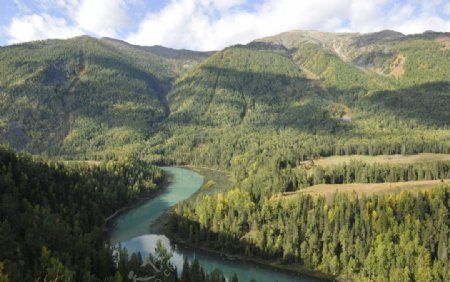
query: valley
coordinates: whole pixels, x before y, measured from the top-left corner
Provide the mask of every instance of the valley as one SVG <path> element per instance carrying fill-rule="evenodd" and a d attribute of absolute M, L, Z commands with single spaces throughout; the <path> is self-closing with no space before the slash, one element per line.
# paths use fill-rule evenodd
<path fill-rule="evenodd" d="M 450 77 L 448 33 L 432 32 L 411 35 L 385 30 L 368 34 L 291 31 L 210 52 L 178 50 L 157 46 L 138 46 L 114 39 L 83 36 L 65 40 L 42 40 L 0 47 L 0 88 L 0 281 L 7 274 L 9 281 L 59 280 L 63 274 L 69 281 L 126 281 L 130 271 L 140 275 L 156 275 L 162 281 L 246 281 L 252 278 L 248 274 L 234 275 L 229 266 L 238 264 L 209 255 L 195 261 L 196 247 L 230 258 L 257 261 L 261 271 L 271 277 L 265 281 L 276 280 L 276 273 L 263 265 L 345 281 L 448 281 L 450 250 Z M 118 224 L 121 231 L 110 236 L 104 232 L 107 226 L 106 218 L 116 211 L 139 202 L 146 196 L 153 199 L 119 216 L 119 221 L 134 213 L 136 217 Z M 150 233 L 149 224 L 155 222 L 172 241 Z M 167 186 L 172 170 L 187 176 Z M 115 248 L 114 243 L 137 239 L 130 248 Z M 148 260 L 163 271 L 139 267 Z M 187 250 L 185 255 L 173 246 L 178 240 Z M 285 281 L 303 281 L 280 273 Z M 120 263 L 113 261 L 113 250 L 118 251 Z M 167 197 L 171 193 L 184 195 L 175 200 Z"/>

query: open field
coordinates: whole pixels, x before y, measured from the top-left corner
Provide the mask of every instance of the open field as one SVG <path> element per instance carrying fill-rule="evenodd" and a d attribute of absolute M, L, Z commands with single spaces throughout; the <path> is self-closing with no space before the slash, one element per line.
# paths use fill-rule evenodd
<path fill-rule="evenodd" d="M 437 161 L 450 161 L 450 154 L 442 154 L 424 153 L 413 155 L 380 155 L 376 156 L 358 155 L 334 156 L 327 157 L 318 159 L 313 161 L 315 166 L 326 166 L 335 165 L 343 163 L 347 163 L 351 161 L 361 161 L 367 163 L 397 164 L 404 164 L 423 163 Z M 311 161 L 305 161 L 304 164 L 311 164 Z"/>
<path fill-rule="evenodd" d="M 296 195 L 307 194 L 325 196 L 327 200 L 331 200 L 334 194 L 338 192 L 350 193 L 355 192 L 358 196 L 364 195 L 369 196 L 373 194 L 394 194 L 406 190 L 415 193 L 444 185 L 450 185 L 450 179 L 445 180 L 436 180 L 414 181 L 405 182 L 385 183 L 362 183 L 340 184 L 325 184 L 315 185 L 298 191 L 282 193 L 284 198 L 294 198 Z"/>

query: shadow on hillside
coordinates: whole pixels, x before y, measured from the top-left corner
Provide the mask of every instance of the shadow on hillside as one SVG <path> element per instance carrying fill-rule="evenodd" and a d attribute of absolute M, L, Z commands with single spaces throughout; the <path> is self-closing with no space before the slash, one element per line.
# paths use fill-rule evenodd
<path fill-rule="evenodd" d="M 341 122 L 340 117 L 330 115 L 328 106 L 335 98 L 316 84 L 317 83 L 299 75 L 290 76 L 282 73 L 284 70 L 274 73 L 263 70 L 257 72 L 253 71 L 242 71 L 226 68 L 203 66 L 201 70 L 201 75 L 191 76 L 179 82 L 169 96 L 169 100 L 172 110 L 170 121 L 182 125 L 220 126 L 225 125 L 235 126 L 240 125 L 247 125 L 253 127 L 271 127 L 277 129 L 281 129 L 290 127 L 295 129 L 314 133 L 318 131 L 336 132 L 352 125 Z"/>
<path fill-rule="evenodd" d="M 446 127 L 450 125 L 450 82 L 434 82 L 412 87 L 391 91 L 382 91 L 376 92 L 372 95 L 363 98 L 362 101 L 368 105 L 370 111 L 375 114 L 382 114 L 385 112 L 392 114 L 399 118 L 399 123 L 403 119 L 409 120 L 413 119 L 419 123 L 433 128 L 440 127 Z"/>
<path fill-rule="evenodd" d="M 168 87 L 167 82 L 160 81 L 152 74 L 148 72 L 143 71 L 129 63 L 116 59 L 107 58 L 103 58 L 99 56 L 90 55 L 87 59 L 88 59 L 90 63 L 105 67 L 110 69 L 114 69 L 123 74 L 131 78 L 141 80 L 145 82 L 147 87 L 152 90 L 164 108 L 167 116 L 170 112 L 169 106 L 166 99 L 166 95 L 168 91 Z"/>
<path fill-rule="evenodd" d="M 208 125 L 213 126 L 246 124 L 255 127 L 291 128 L 311 133 L 325 132 L 332 133 L 351 130 L 355 126 L 350 122 L 343 122 L 340 118 L 341 113 L 332 112 L 330 106 L 341 98 L 345 101 L 358 105 L 361 111 L 376 115 L 390 114 L 398 118 L 399 122 L 411 120 L 418 124 L 433 128 L 449 126 L 450 119 L 450 84 L 446 82 L 436 82 L 389 91 L 377 91 L 368 96 L 368 90 L 363 88 L 356 88 L 345 91 L 331 87 L 324 89 L 315 81 L 299 76 L 290 76 L 283 74 L 281 69 L 278 73 L 272 73 L 266 70 L 254 71 L 242 71 L 226 68 L 207 66 L 202 66 L 200 75 L 191 76 L 184 80 L 178 82 L 174 91 L 170 93 L 169 101 L 174 114 L 169 119 L 179 124 L 190 125 Z M 188 101 L 191 106 L 185 106 Z"/>

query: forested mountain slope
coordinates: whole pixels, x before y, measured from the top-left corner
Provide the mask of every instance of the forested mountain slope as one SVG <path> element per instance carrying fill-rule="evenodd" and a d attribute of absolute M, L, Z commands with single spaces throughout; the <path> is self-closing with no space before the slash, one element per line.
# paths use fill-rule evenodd
<path fill-rule="evenodd" d="M 207 164 L 229 169 L 242 155 L 273 150 L 269 155 L 294 154 L 300 159 L 320 155 L 347 154 L 380 154 L 428 152 L 448 152 L 450 136 L 448 129 L 450 101 L 449 96 L 449 34 L 432 32 L 408 36 L 390 30 L 369 34 L 295 31 L 257 40 L 246 45 L 233 46 L 216 53 L 175 50 L 158 46 L 136 46 L 111 38 L 95 39 L 86 36 L 65 40 L 49 40 L 10 46 L 1 48 L 0 89 L 0 140 L 19 149 L 69 158 L 115 158 L 132 154 L 163 162 Z"/>
<path fill-rule="evenodd" d="M 384 154 L 430 152 L 448 152 L 450 145 L 449 114 L 446 109 L 450 108 L 450 80 L 448 34 L 430 33 L 414 36 L 408 36 L 388 31 L 368 35 L 307 32 L 298 31 L 255 41 L 245 46 L 234 46 L 217 53 L 185 73 L 177 79 L 168 95 L 171 114 L 161 130 L 148 146 L 150 152 L 176 162 L 206 164 L 228 169 L 248 158 L 252 159 L 248 166 L 260 156 L 267 162 L 270 156 L 292 158 L 293 163 L 299 159 L 338 154 Z"/>
<path fill-rule="evenodd" d="M 202 160 L 216 162 L 230 162 L 231 154 L 246 148 L 248 142 L 253 142 L 253 138 L 261 139 L 251 135 L 256 132 L 264 138 L 271 138 L 281 129 L 310 132 L 311 130 L 328 132 L 337 123 L 332 117 L 325 115 L 323 109 L 327 103 L 324 97 L 325 93 L 319 88 L 308 84 L 306 78 L 302 76 L 294 63 L 280 54 L 264 51 L 254 51 L 246 47 L 232 47 L 218 53 L 178 78 L 167 98 L 172 111 L 161 134 L 172 134 L 165 153 L 176 156 L 176 161 L 188 161 L 187 156 L 177 156 L 178 152 L 184 154 L 194 150 L 193 155 Z M 244 133 L 247 138 L 242 138 Z"/>
<path fill-rule="evenodd" d="M 171 82 L 179 73 L 181 68 L 188 68 L 205 57 L 190 54 L 177 59 L 166 59 L 142 48 L 119 41 L 107 39 L 96 39 L 83 36 L 67 40 L 50 40 L 33 42 L 0 48 L 0 59 L 2 63 L 0 70 L 0 141 L 9 143 L 16 148 L 36 153 L 45 153 L 73 157 L 110 158 L 138 151 L 143 140 L 153 133 L 158 124 L 168 116 L 170 111 L 166 101 L 166 95 L 171 86 Z"/>

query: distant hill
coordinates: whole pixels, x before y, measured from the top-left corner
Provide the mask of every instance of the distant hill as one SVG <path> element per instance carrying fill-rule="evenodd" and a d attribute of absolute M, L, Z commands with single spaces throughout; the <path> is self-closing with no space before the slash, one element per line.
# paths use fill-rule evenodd
<path fill-rule="evenodd" d="M 101 41 L 113 46 L 125 52 L 128 52 L 132 49 L 136 50 L 137 49 L 144 51 L 146 54 L 150 53 L 159 57 L 165 59 L 166 63 L 170 65 L 172 70 L 176 76 L 178 75 L 191 67 L 215 53 L 215 51 L 204 52 L 187 50 L 185 49 L 174 49 L 161 46 L 158 45 L 154 46 L 145 46 L 133 45 L 128 43 L 124 41 L 119 40 L 110 38 L 102 38 Z"/>
<path fill-rule="evenodd" d="M 169 48 L 162 46 L 157 45 L 155 46 L 146 46 L 142 47 L 142 48 L 151 52 L 159 56 L 170 59 L 184 59 L 182 58 L 191 59 L 199 59 L 206 58 L 215 53 L 215 51 L 203 52 L 194 51 L 183 49 L 180 50 Z"/>
<path fill-rule="evenodd" d="M 397 84 L 415 84 L 423 82 L 444 81 L 449 81 L 448 73 L 449 69 L 445 59 L 448 58 L 449 48 L 449 33 L 431 32 L 407 36 L 391 30 L 386 30 L 378 32 L 365 34 L 353 33 L 327 33 L 312 31 L 292 31 L 254 41 L 280 45 L 293 51 L 292 57 L 299 62 L 302 67 L 310 67 L 312 72 L 321 77 L 326 82 L 339 73 L 330 68 L 327 73 L 323 73 L 324 69 L 319 67 L 330 67 L 330 63 L 316 57 L 320 55 L 333 62 L 331 66 L 343 63 L 370 71 L 383 77 L 387 76 L 396 79 Z M 353 84 L 362 83 L 354 79 Z M 350 71 L 347 66 L 346 72 Z"/>

